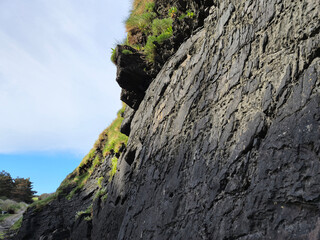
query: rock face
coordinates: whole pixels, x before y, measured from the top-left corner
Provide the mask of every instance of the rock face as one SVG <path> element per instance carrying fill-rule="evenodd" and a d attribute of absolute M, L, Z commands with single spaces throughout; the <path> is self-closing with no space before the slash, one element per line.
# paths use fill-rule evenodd
<path fill-rule="evenodd" d="M 240 240 L 267 239 L 320 239 L 320 60 L 320 29 L 319 14 L 320 5 L 319 1 L 259 0 L 238 1 L 225 0 L 213 2 L 203 27 L 195 32 L 166 63 L 147 89 L 144 97 L 136 111 L 128 110 L 123 130 L 130 136 L 126 152 L 120 156 L 116 175 L 111 183 L 105 185 L 108 195 L 106 201 L 98 197 L 93 203 L 93 213 L 91 222 L 83 227 L 84 221 L 62 223 L 54 230 L 67 229 L 66 239 L 236 239 Z M 52 233 L 29 233 L 45 226 L 30 215 L 16 239 L 64 239 L 52 237 Z M 63 211 L 68 205 L 61 203 L 55 206 L 56 211 Z M 39 222 L 27 230 L 27 222 Z M 51 213 L 44 213 L 43 218 Z"/>
<path fill-rule="evenodd" d="M 143 55 L 134 49 L 129 46 L 124 46 L 118 45 L 116 49 L 117 76 L 116 80 L 122 89 L 121 96 L 121 100 L 127 104 L 132 108 L 136 110 L 143 98 L 146 90 L 150 84 L 151 80 L 151 75 L 147 74 L 146 70 L 148 66 L 143 59 Z"/>

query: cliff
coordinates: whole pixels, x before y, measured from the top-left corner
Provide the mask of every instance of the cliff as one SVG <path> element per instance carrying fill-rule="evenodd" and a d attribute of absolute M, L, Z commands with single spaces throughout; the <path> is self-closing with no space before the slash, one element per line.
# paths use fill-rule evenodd
<path fill-rule="evenodd" d="M 124 90 L 122 96 L 131 106 L 118 116 L 124 116 L 121 131 L 129 136 L 127 144 L 125 139 L 115 150 L 110 150 L 101 155 L 101 149 L 105 142 L 94 149 L 95 154 L 104 157 L 94 168 L 91 160 L 82 171 L 91 171 L 82 187 L 75 187 L 79 180 L 64 185 L 53 200 L 43 206 L 30 208 L 25 214 L 21 229 L 14 239 L 231 239 L 245 240 L 262 239 L 320 239 L 320 77 L 320 24 L 319 20 L 320 6 L 319 1 L 259 0 L 238 1 L 234 0 L 208 1 L 158 1 L 155 8 L 160 11 L 162 6 L 172 5 L 198 12 L 197 21 L 183 37 L 176 38 L 183 30 L 184 24 L 173 25 L 175 35 L 156 50 L 159 56 L 168 55 L 162 63 L 156 59 L 153 66 L 137 59 L 143 59 L 140 52 L 133 51 L 129 63 L 118 46 L 116 57 L 118 68 L 117 80 Z M 114 157 L 118 159 L 115 173 L 111 175 Z M 68 179 L 80 178 L 79 168 Z M 151 67 L 137 77 L 134 72 L 142 73 L 141 66 Z M 136 60 L 140 69 L 132 68 Z"/>

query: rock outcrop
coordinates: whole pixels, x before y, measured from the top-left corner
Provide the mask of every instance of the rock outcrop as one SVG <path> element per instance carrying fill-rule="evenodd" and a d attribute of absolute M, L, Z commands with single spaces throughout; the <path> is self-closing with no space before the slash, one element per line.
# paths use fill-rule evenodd
<path fill-rule="evenodd" d="M 124 46 L 118 45 L 116 49 L 116 53 L 117 75 L 116 80 L 119 85 L 122 89 L 121 96 L 121 100 L 126 103 L 130 107 L 136 110 L 141 102 L 145 94 L 146 90 L 150 84 L 152 77 L 147 71 L 148 66 L 144 60 L 143 55 L 130 46 Z"/>
<path fill-rule="evenodd" d="M 238 1 L 234 0 L 212 1 L 203 25 L 190 36 L 164 65 L 145 91 L 143 99 L 137 108 L 126 111 L 122 131 L 129 135 L 127 147 L 119 159 L 117 172 L 111 182 L 104 182 L 103 186 L 108 194 L 106 199 L 96 198 L 93 202 L 90 222 L 80 219 L 69 218 L 68 222 L 60 217 L 79 205 L 93 199 L 92 194 L 82 191 L 79 199 L 69 202 L 64 198 L 53 202 L 41 212 L 28 211 L 17 239 L 231 239 L 245 240 L 262 239 L 320 239 L 320 40 L 319 1 L 261 0 Z M 43 219 L 55 219 L 58 224 L 53 225 Z M 55 237 L 54 231 L 64 236 Z"/>

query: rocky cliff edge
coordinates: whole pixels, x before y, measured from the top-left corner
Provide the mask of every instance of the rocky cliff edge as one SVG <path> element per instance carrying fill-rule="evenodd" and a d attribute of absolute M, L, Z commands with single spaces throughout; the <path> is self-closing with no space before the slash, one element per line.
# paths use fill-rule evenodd
<path fill-rule="evenodd" d="M 319 76 L 320 66 L 319 1 L 259 0 L 237 1 L 225 0 L 212 2 L 203 26 L 193 33 L 164 64 L 160 71 L 145 90 L 145 94 L 138 107 L 133 110 L 128 108 L 124 113 L 123 131 L 129 135 L 127 146 L 120 151 L 117 170 L 111 181 L 101 181 L 104 194 L 93 197 L 99 190 L 89 191 L 88 184 L 69 200 L 62 195 L 38 211 L 30 210 L 25 214 L 22 227 L 15 239 L 231 239 L 243 240 L 264 239 L 320 239 L 320 81 Z M 94 172 L 104 175 L 106 167 L 112 165 L 110 157 Z M 91 209 L 75 218 L 77 211 L 91 205 Z M 94 176 L 89 178 L 89 183 L 98 178 Z"/>

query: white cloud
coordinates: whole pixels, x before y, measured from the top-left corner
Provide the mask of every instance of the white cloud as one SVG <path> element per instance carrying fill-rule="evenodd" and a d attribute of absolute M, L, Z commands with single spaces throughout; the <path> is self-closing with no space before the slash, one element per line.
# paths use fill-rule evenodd
<path fill-rule="evenodd" d="M 0 5 L 0 153 L 51 150 L 70 150 L 76 153 L 86 153 L 91 147 L 98 135 L 115 117 L 116 112 L 121 106 L 119 98 L 120 90 L 115 81 L 115 68 L 110 61 L 110 50 L 116 39 L 121 39 L 124 35 L 123 20 L 128 13 L 129 3 L 106 0 L 59 0 L 55 1 L 33 0 L 28 1 L 20 0 L 1 0 Z"/>

